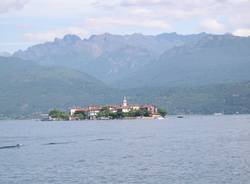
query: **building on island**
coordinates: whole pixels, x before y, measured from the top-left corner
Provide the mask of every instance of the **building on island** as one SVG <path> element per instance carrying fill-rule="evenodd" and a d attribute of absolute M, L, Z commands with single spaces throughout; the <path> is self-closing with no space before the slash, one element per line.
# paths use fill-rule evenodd
<path fill-rule="evenodd" d="M 75 115 L 80 114 L 84 114 L 85 117 L 86 115 L 86 119 L 97 119 L 101 112 L 118 113 L 122 113 L 126 114 L 134 112 L 148 112 L 148 117 L 151 118 L 159 118 L 158 110 L 156 106 L 150 104 L 144 105 L 132 104 L 128 104 L 127 98 L 128 97 L 124 96 L 123 101 L 121 105 L 113 105 L 95 106 L 95 105 L 87 107 L 88 108 L 78 108 L 80 107 L 70 109 L 70 120 L 76 120 L 79 118 Z M 140 115 L 141 118 L 144 115 Z"/>

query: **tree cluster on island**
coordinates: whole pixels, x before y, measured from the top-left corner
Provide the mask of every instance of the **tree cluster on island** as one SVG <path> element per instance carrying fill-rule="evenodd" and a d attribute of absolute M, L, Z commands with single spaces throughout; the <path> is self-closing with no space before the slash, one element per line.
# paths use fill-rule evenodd
<path fill-rule="evenodd" d="M 59 110 L 55 109 L 49 112 L 49 119 L 54 120 L 69 120 L 69 113 Z"/>

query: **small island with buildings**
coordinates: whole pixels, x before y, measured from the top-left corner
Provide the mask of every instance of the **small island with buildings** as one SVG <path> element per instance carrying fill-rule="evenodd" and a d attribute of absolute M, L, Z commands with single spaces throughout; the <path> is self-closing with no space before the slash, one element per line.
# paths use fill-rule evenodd
<path fill-rule="evenodd" d="M 68 112 L 64 112 L 57 110 L 53 110 L 49 112 L 49 117 L 48 117 L 50 121 L 54 121 L 67 120 L 71 121 L 84 120 L 104 120 L 125 119 L 163 119 L 166 115 L 167 114 L 165 110 L 160 108 L 158 108 L 154 105 L 148 104 L 141 105 L 135 104 L 128 104 L 126 96 L 125 98 L 124 96 L 122 104 L 114 105 L 106 105 L 100 106 L 94 105 L 83 108 L 78 107 L 72 108 Z"/>

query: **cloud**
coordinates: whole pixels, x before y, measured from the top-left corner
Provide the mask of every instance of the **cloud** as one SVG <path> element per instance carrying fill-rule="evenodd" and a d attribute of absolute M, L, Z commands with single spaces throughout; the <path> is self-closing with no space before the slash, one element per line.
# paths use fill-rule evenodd
<path fill-rule="evenodd" d="M 77 35 L 81 37 L 86 37 L 90 34 L 87 31 L 80 27 L 69 27 L 69 28 L 54 30 L 52 30 L 44 32 L 35 32 L 25 33 L 23 37 L 24 40 L 30 42 L 38 43 L 50 41 L 54 40 L 56 38 L 61 38 L 67 34 L 73 34 Z"/>
<path fill-rule="evenodd" d="M 214 6 L 220 5 L 240 3 L 248 2 L 250 0 L 174 0 L 176 1 L 170 0 L 124 0 L 121 2 L 121 6 L 169 6 L 176 6 L 180 7 L 183 6 L 188 7 L 186 6 L 193 7 L 200 7 L 209 5 L 211 6 L 216 5 Z"/>
<path fill-rule="evenodd" d="M 32 43 L 36 43 L 53 40 L 56 37 L 62 37 L 66 34 L 76 34 L 82 37 L 87 37 L 91 34 L 98 34 L 108 32 L 115 34 L 128 34 L 136 32 L 146 34 L 156 34 L 173 31 L 184 34 L 202 32 L 221 33 L 230 32 L 236 35 L 249 35 L 250 23 L 250 0 L 104 0 L 73 0 L 69 1 L 65 0 L 0 0 L 0 10 L 1 18 L 0 25 L 4 26 L 3 33 L 8 33 L 3 35 L 8 35 L 0 37 L 0 42 L 9 42 L 20 41 Z M 18 36 L 21 40 L 15 40 Z M 22 11 L 13 11 L 22 9 L 23 7 Z"/>
<path fill-rule="evenodd" d="M 145 19 L 152 17 L 155 19 L 164 19 L 171 24 L 184 30 L 190 30 L 189 32 L 203 31 L 206 32 L 217 33 L 234 32 L 242 27 L 246 28 L 250 28 L 250 21 L 249 23 L 250 15 L 250 0 L 173 0 L 122 0 L 120 6 L 128 10 L 132 13 L 138 16 L 145 17 Z M 186 26 L 179 25 L 184 22 Z M 180 32 L 180 30 L 176 30 L 174 31 Z M 242 32 L 246 32 L 241 30 L 241 34 Z"/>
<path fill-rule="evenodd" d="M 27 4 L 29 0 L 1 0 L 0 5 L 0 13 L 5 13 L 9 11 L 15 9 L 13 10 L 18 10 L 23 8 L 25 4 Z"/>
<path fill-rule="evenodd" d="M 225 30 L 225 26 L 216 20 L 214 19 L 208 19 L 204 21 L 201 24 L 202 29 L 205 30 L 206 30 L 213 33 L 224 33 L 226 29 Z"/>
<path fill-rule="evenodd" d="M 131 27 L 138 27 L 151 28 L 166 29 L 166 30 L 170 29 L 171 26 L 165 21 L 161 20 L 141 20 L 137 19 L 119 18 L 112 18 L 109 17 L 105 18 L 91 18 L 86 21 L 86 24 L 91 27 L 103 27 L 112 26 Z"/>
<path fill-rule="evenodd" d="M 202 16 L 202 18 L 212 18 L 220 16 L 229 17 L 227 18 L 234 17 L 240 14 L 250 14 L 249 10 L 250 6 L 250 0 L 173 0 L 123 0 L 120 5 L 125 8 L 131 8 L 135 7 L 140 8 L 148 8 L 154 10 L 154 14 L 168 15 L 172 16 L 169 18 L 197 18 L 197 16 Z"/>
<path fill-rule="evenodd" d="M 163 5 L 171 5 L 172 3 L 171 1 L 167 0 L 126 0 L 122 1 L 121 5 L 124 6 L 148 6 Z"/>
<path fill-rule="evenodd" d="M 232 33 L 237 36 L 241 36 L 245 37 L 250 36 L 250 29 L 246 29 L 242 28 L 243 29 L 238 29 Z"/>
<path fill-rule="evenodd" d="M 88 37 L 92 34 L 98 34 L 106 32 L 110 29 L 114 29 L 115 30 L 118 26 L 120 30 L 123 26 L 123 28 L 129 28 L 136 29 L 134 28 L 143 29 L 153 29 L 165 31 L 169 31 L 173 29 L 172 28 L 166 21 L 162 20 L 146 20 L 148 21 L 138 19 L 130 20 L 132 19 L 120 18 L 114 18 L 104 17 L 102 18 L 90 18 L 85 20 L 82 24 L 83 25 L 74 26 L 62 29 L 54 29 L 46 31 L 40 32 L 28 32 L 23 35 L 23 40 L 26 42 L 40 43 L 54 40 L 56 38 L 61 38 L 67 34 L 74 34 L 79 36 L 83 38 L 87 38 Z"/>

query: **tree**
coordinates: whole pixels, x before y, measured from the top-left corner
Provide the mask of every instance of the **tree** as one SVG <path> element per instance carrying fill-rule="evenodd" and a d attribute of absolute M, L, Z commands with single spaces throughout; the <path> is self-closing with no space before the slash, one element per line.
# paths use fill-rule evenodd
<path fill-rule="evenodd" d="M 117 113 L 110 112 L 109 115 L 110 118 L 113 119 L 117 119 Z"/>
<path fill-rule="evenodd" d="M 158 112 L 162 117 L 165 117 L 167 114 L 166 110 L 162 108 L 160 108 L 159 107 Z"/>
<path fill-rule="evenodd" d="M 109 118 L 109 117 L 111 113 L 111 111 L 107 108 L 109 107 L 103 107 L 99 113 L 98 112 L 97 117 L 105 117 Z"/>
<path fill-rule="evenodd" d="M 151 114 L 148 110 L 144 109 L 146 110 L 142 110 L 142 112 L 143 116 L 147 117 L 151 116 Z"/>
<path fill-rule="evenodd" d="M 117 114 L 117 118 L 121 118 L 120 119 L 125 117 L 124 113 L 121 111 L 119 111 L 115 114 Z"/>
<path fill-rule="evenodd" d="M 70 119 L 69 118 L 69 114 L 65 112 L 58 110 L 55 109 L 49 112 L 49 116 L 52 118 L 66 120 Z"/>
<path fill-rule="evenodd" d="M 87 118 L 87 115 L 83 112 L 77 112 L 73 115 L 76 117 L 80 120 L 83 120 Z"/>

